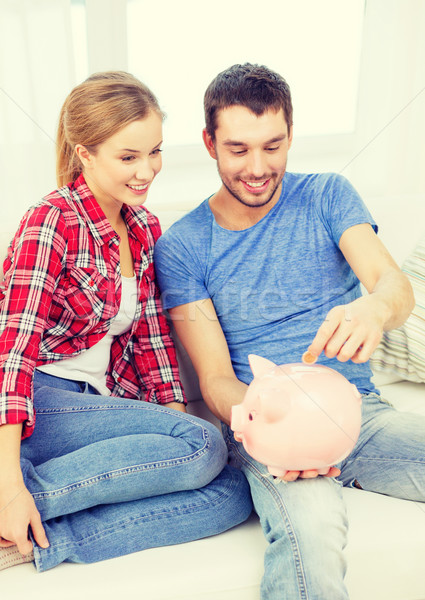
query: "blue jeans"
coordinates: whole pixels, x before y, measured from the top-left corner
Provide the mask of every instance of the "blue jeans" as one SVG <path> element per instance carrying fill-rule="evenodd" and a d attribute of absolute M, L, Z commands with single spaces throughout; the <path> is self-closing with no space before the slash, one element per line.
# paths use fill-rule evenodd
<path fill-rule="evenodd" d="M 176 544 L 219 533 L 246 520 L 252 509 L 248 484 L 240 471 L 227 465 L 227 450 L 220 432 L 208 422 L 172 409 L 139 401 L 101 396 L 88 384 L 67 380 L 36 371 L 34 379 L 34 402 L 37 413 L 36 427 L 33 435 L 22 442 L 21 463 L 25 484 L 33 496 L 45 528 L 51 547 L 43 549 L 34 544 L 34 553 L 37 570 L 44 571 L 64 561 L 90 563 L 153 547 Z"/>
<path fill-rule="evenodd" d="M 396 411 L 374 393 L 363 397 L 361 434 L 355 448 L 348 458 L 340 463 L 341 474 L 337 479 L 321 477 L 287 483 L 274 479 L 261 464 L 249 457 L 241 444 L 235 441 L 229 428 L 223 427 L 232 464 L 240 468 L 246 475 L 250 485 L 255 509 L 260 518 L 264 534 L 269 543 L 265 556 L 265 573 L 262 581 L 261 598 L 265 600 L 348 600 L 348 595 L 344 582 L 346 566 L 343 550 L 346 544 L 348 524 L 342 493 L 342 486 L 360 487 L 366 490 L 420 502 L 425 502 L 425 417 Z"/>

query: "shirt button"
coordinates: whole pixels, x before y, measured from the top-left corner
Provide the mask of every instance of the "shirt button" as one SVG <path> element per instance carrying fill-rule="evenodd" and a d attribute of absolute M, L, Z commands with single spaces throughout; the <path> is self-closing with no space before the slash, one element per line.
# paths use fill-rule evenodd
<path fill-rule="evenodd" d="M 94 286 L 94 282 L 91 278 L 88 283 L 90 287 L 93 287 Z"/>

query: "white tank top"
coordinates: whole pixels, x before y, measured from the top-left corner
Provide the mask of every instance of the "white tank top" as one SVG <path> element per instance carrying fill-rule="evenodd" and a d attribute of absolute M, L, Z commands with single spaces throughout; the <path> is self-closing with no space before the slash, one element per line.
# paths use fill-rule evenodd
<path fill-rule="evenodd" d="M 123 334 L 130 329 L 134 320 L 137 302 L 137 286 L 136 275 L 130 278 L 122 276 L 122 288 L 120 308 L 112 322 L 108 331 L 104 337 L 92 347 L 75 356 L 42 366 L 37 367 L 38 370 L 54 376 L 77 381 L 84 381 L 90 384 L 102 395 L 111 395 L 106 385 L 106 372 L 109 367 L 111 346 L 115 336 Z"/>

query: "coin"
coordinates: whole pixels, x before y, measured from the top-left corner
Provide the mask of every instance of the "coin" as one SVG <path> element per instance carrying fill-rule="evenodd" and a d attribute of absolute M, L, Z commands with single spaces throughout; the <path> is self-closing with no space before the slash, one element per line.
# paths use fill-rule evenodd
<path fill-rule="evenodd" d="M 312 353 L 308 351 L 306 351 L 302 356 L 302 362 L 305 364 L 311 365 L 315 363 L 317 360 L 317 356 Z"/>

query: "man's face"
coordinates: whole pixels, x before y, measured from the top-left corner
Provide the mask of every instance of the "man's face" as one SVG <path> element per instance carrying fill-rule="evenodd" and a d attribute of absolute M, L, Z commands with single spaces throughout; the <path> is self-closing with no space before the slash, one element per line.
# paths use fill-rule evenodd
<path fill-rule="evenodd" d="M 211 156 L 217 160 L 217 166 L 224 187 L 231 196 L 248 207 L 260 207 L 279 197 L 282 179 L 285 173 L 288 153 L 292 139 L 292 132 L 288 136 L 288 128 L 282 108 L 278 111 L 268 110 L 262 116 L 257 116 L 245 107 L 235 105 L 222 110 L 218 114 L 215 141 L 204 131 L 204 141 Z"/>

